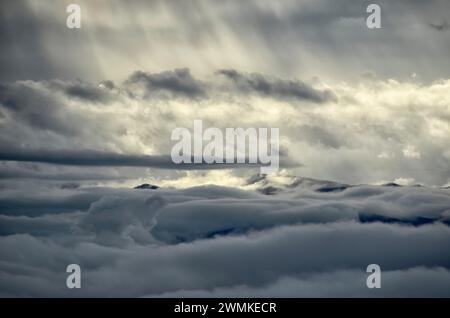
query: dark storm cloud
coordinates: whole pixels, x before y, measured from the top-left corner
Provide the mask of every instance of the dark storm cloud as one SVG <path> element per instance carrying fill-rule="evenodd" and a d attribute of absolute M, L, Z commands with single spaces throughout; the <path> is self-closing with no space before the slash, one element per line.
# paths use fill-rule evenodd
<path fill-rule="evenodd" d="M 59 181 L 64 182 L 68 180 L 77 181 L 101 180 L 105 181 L 110 180 L 115 180 L 126 179 L 128 176 L 115 174 L 110 171 L 90 171 L 84 166 L 82 171 L 78 170 L 68 171 L 66 169 L 62 171 L 56 171 L 51 169 L 46 165 L 38 165 L 38 167 L 23 165 L 23 162 L 10 162 L 4 161 L 0 166 L 0 179 L 7 180 L 23 179 L 38 180 Z"/>
<path fill-rule="evenodd" d="M 444 31 L 449 30 L 450 26 L 448 22 L 446 21 L 439 23 L 429 23 L 429 26 L 434 29 L 438 31 Z"/>
<path fill-rule="evenodd" d="M 188 68 L 158 73 L 147 73 L 142 71 L 138 71 L 134 73 L 125 81 L 124 86 L 133 88 L 128 92 L 132 95 L 135 95 L 133 85 L 142 85 L 145 89 L 144 98 L 180 97 L 197 98 L 210 98 L 214 100 L 217 93 L 257 95 L 276 99 L 287 100 L 291 100 L 308 101 L 316 103 L 322 103 L 330 101 L 336 102 L 337 98 L 333 92 L 329 90 L 319 90 L 299 80 L 288 80 L 276 78 L 257 73 L 242 73 L 232 69 L 217 70 L 216 75 L 220 75 L 226 78 L 231 85 L 224 87 L 214 81 L 208 83 L 195 79 L 191 74 Z"/>
<path fill-rule="evenodd" d="M 68 115 L 65 111 L 65 108 L 58 104 L 60 100 L 54 95 L 48 94 L 38 87 L 29 82 L 18 82 L 5 85 L 0 84 L 0 109 L 3 108 L 14 115 L 14 120 L 23 121 L 30 126 L 36 129 L 49 130 L 68 136 L 76 133 L 77 129 L 74 125 L 73 121 L 66 120 Z"/>
<path fill-rule="evenodd" d="M 68 95 L 82 99 L 90 101 L 101 101 L 106 99 L 107 95 L 100 89 L 90 86 L 79 84 L 76 84 L 66 87 L 65 91 Z"/>
<path fill-rule="evenodd" d="M 141 84 L 145 86 L 147 96 L 152 96 L 156 95 L 160 92 L 172 93 L 176 96 L 181 96 L 193 98 L 198 97 L 203 97 L 206 93 L 205 88 L 205 84 L 195 79 L 190 73 L 189 69 L 185 68 L 183 69 L 178 69 L 155 74 L 138 71 L 134 73 L 127 79 L 126 84 Z"/>
<path fill-rule="evenodd" d="M 103 152 L 92 150 L 53 150 L 37 149 L 31 150 L 29 149 L 9 148 L 0 150 L 0 160 L 6 161 L 33 162 L 46 163 L 60 165 L 89 166 L 101 166 L 105 167 L 109 166 L 142 167 L 150 167 L 164 169 L 171 169 L 190 170 L 236 168 L 243 167 L 247 164 L 218 164 L 220 163 L 205 164 L 191 164 L 185 163 L 175 164 L 169 155 L 135 155 Z M 248 164 L 255 167 L 260 166 L 256 164 Z"/>
<path fill-rule="evenodd" d="M 289 98 L 310 101 L 318 103 L 322 103 L 328 101 L 336 101 L 336 97 L 330 90 L 323 91 L 319 91 L 300 81 L 296 80 L 285 80 L 274 78 L 268 78 L 258 73 L 244 74 L 232 69 L 225 70 L 219 70 L 217 73 L 231 80 L 237 91 L 250 93 L 254 92 L 261 95 L 271 97 L 283 99 Z"/>

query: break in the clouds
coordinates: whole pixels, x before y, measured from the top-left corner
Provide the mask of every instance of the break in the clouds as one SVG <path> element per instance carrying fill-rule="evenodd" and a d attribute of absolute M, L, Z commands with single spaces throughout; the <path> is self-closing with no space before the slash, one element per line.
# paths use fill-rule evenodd
<path fill-rule="evenodd" d="M 183 297 L 450 297 L 450 189 L 450 62 L 449 1 L 377 1 L 381 8 L 381 29 L 368 29 L 365 22 L 369 1 L 335 0 L 258 0 L 80 1 L 82 28 L 73 30 L 66 27 L 68 1 L 0 1 L 0 296 L 13 297 L 84 296 Z M 257 175 L 258 165 L 175 165 L 171 160 L 172 130 L 180 126 L 191 130 L 196 119 L 201 119 L 205 127 L 280 128 L 280 172 L 269 175 Z M 66 265 L 75 263 L 82 267 L 82 289 L 66 289 Z M 365 268 L 374 262 L 382 268 L 382 289 L 367 289 Z"/>

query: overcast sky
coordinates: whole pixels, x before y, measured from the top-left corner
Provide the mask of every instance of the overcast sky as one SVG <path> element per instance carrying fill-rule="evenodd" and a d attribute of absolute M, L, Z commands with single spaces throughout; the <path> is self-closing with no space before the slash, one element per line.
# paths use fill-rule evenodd
<path fill-rule="evenodd" d="M 205 76 L 218 69 L 231 68 L 249 72 L 259 72 L 282 77 L 333 79 L 337 81 L 355 79 L 362 73 L 372 72 L 383 78 L 407 79 L 414 73 L 425 81 L 448 78 L 450 42 L 449 20 L 450 3 L 445 0 L 422 1 L 418 0 L 376 1 L 382 8 L 382 30 L 370 30 L 365 26 L 367 5 L 374 1 L 293 0 L 273 1 L 269 0 L 231 1 L 210 0 L 166 1 L 75 1 L 82 7 L 82 30 L 70 30 L 65 27 L 67 5 L 74 1 L 2 1 L 1 21 L 2 49 L 1 56 L 2 80 L 59 78 L 64 79 L 82 78 L 95 81 L 105 79 L 121 80 L 136 70 L 159 72 L 176 68 L 188 67 L 197 75 Z"/>
<path fill-rule="evenodd" d="M 377 297 L 450 296 L 450 209 L 450 1 L 258 0 L 105 1 L 0 0 L 0 296 L 156 296 Z M 280 128 L 280 172 L 270 175 L 258 175 L 258 166 L 173 165 L 171 132 L 178 126 L 192 130 L 195 119 L 202 119 L 205 127 Z M 365 286 L 367 264 L 379 264 L 383 270 L 382 289 L 372 290 Z M 66 289 L 66 265 L 74 263 L 82 267 L 82 290 Z M 81 29 L 66 28 L 66 6 L 73 1 L 81 6 Z M 381 6 L 381 29 L 366 28 L 366 6 L 373 1 Z"/>

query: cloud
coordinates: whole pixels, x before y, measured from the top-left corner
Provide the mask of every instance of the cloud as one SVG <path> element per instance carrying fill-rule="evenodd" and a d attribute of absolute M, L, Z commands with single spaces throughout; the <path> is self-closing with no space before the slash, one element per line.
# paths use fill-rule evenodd
<path fill-rule="evenodd" d="M 51 182 L 53 181 L 58 182 L 58 181 L 66 183 L 68 179 L 73 182 L 82 181 L 102 181 L 123 180 L 131 177 L 132 173 L 128 170 L 127 175 L 121 175 L 110 169 L 99 168 L 95 166 L 91 169 L 85 166 L 79 167 L 57 166 L 51 166 L 44 164 L 10 161 L 5 161 L 0 164 L 0 179 L 10 182 L 14 180 L 19 180 L 23 179 L 36 181 L 39 180 Z"/>
<path fill-rule="evenodd" d="M 450 26 L 447 21 L 443 21 L 445 22 L 437 23 L 429 23 L 429 26 L 434 29 L 438 31 L 445 31 L 449 29 L 450 27 Z"/>
<path fill-rule="evenodd" d="M 126 81 L 126 85 L 140 84 L 144 86 L 145 90 L 145 96 L 148 97 L 156 95 L 161 92 L 171 93 L 175 96 L 180 96 L 192 98 L 201 97 L 206 94 L 204 84 L 193 78 L 188 68 L 178 69 L 172 71 L 168 71 L 156 74 L 146 73 L 141 71 L 137 71 L 130 76 Z"/>
<path fill-rule="evenodd" d="M 50 237 L 70 232 L 73 227 L 73 217 L 66 215 L 49 215 L 39 216 L 33 215 L 33 217 L 25 216 L 17 216 L 19 217 L 4 215 L 0 215 L 0 235 L 3 236 L 26 233 L 36 236 Z"/>
<path fill-rule="evenodd" d="M 424 297 L 448 297 L 449 293 L 450 274 L 447 269 L 439 268 L 433 269 L 417 267 L 406 270 L 392 271 L 383 271 L 382 290 L 370 289 L 362 287 L 367 277 L 367 272 L 355 270 L 349 270 L 314 274 L 306 277 L 283 277 L 271 284 L 255 287 L 244 285 L 225 288 L 215 288 L 211 290 L 183 290 L 155 295 L 148 295 L 148 297 L 188 297 L 197 298 L 220 297 L 230 298 L 235 297 L 266 297 L 270 298 L 279 297 L 283 298 L 302 297 L 375 297 L 423 297 L 421 291 L 424 287 L 429 293 Z"/>
<path fill-rule="evenodd" d="M 258 73 L 243 74 L 233 69 L 228 69 L 218 70 L 215 74 L 226 78 L 231 85 L 223 87 L 214 79 L 208 84 L 194 78 L 191 74 L 189 69 L 184 68 L 158 73 L 152 73 L 137 71 L 127 78 L 124 84 L 125 87 L 129 87 L 129 91 L 130 95 L 135 95 L 137 90 L 140 86 L 144 88 L 143 98 L 164 98 L 177 97 L 200 98 L 216 98 L 210 95 L 226 93 L 233 96 L 237 94 L 241 94 L 250 95 L 255 94 L 276 99 L 290 99 L 304 101 L 309 101 L 313 103 L 323 103 L 329 101 L 336 101 L 336 97 L 331 90 L 319 90 L 299 80 L 289 80 L 267 77 Z"/>
<path fill-rule="evenodd" d="M 447 224 L 449 200 L 448 190 L 419 187 L 349 186 L 340 192 L 320 192 L 326 182 L 309 179 L 291 179 L 282 176 L 275 178 L 257 178 L 244 189 L 205 186 L 182 189 L 163 188 L 152 190 L 77 187 L 64 189 L 42 188 L 29 192 L 27 188 L 7 189 L 1 193 L 0 236 L 0 294 L 4 296 L 171 296 L 222 295 L 245 296 L 250 294 L 272 296 L 419 296 L 448 295 L 449 289 L 437 277 L 446 279 L 450 265 L 450 259 L 444 251 L 450 242 L 450 229 Z M 383 288 L 370 295 L 365 285 L 365 267 L 371 263 L 379 263 L 383 271 Z M 82 290 L 70 291 L 65 287 L 65 266 L 72 263 L 81 264 L 83 276 Z M 253 190 L 264 182 L 264 186 L 280 187 L 278 194 L 267 196 Z M 416 223 L 417 217 L 428 218 L 434 222 Z M 334 287 L 325 289 L 325 280 Z M 295 282 L 301 283 L 298 288 L 293 288 Z M 129 288 L 118 288 L 126 284 Z M 410 289 L 420 285 L 420 289 Z"/>
<path fill-rule="evenodd" d="M 445 28 L 443 13 L 450 10 L 447 0 L 434 0 L 426 2 L 402 0 L 396 2 L 381 0 L 377 2 L 382 8 L 382 30 L 368 30 L 365 24 L 367 1 L 356 3 L 350 0 L 342 0 L 337 3 L 332 0 L 296 0 L 274 4 L 270 1 L 250 0 L 244 4 L 240 1 L 191 1 L 189 5 L 180 5 L 178 1 L 119 1 L 116 5 L 80 0 L 78 4 L 83 8 L 83 23 L 90 26 L 88 32 L 65 28 L 66 3 L 55 4 L 47 0 L 34 4 L 24 0 L 1 3 L 2 21 L 0 32 L 3 43 L 0 81 L 10 81 L 28 79 L 38 80 L 56 78 L 72 79 L 79 78 L 97 81 L 104 79 L 123 80 L 131 70 L 151 70 L 157 73 L 188 66 L 196 73 L 209 74 L 217 69 L 235 68 L 291 78 L 302 74 L 306 79 L 315 76 L 353 81 L 358 74 L 368 70 L 377 73 L 382 78 L 407 78 L 413 71 L 428 81 L 448 76 L 449 63 L 447 57 L 449 49 L 448 32 L 435 32 Z M 198 90 L 182 85 L 183 94 L 197 94 Z M 426 39 L 426 50 L 416 41 L 417 37 Z M 117 10 L 121 11 L 121 20 L 117 20 Z M 403 58 L 408 51 L 408 60 Z"/>
<path fill-rule="evenodd" d="M 304 100 L 308 100 L 313 102 L 320 103 L 336 99 L 335 95 L 330 90 L 321 91 L 314 89 L 303 82 L 275 79 L 268 79 L 262 75 L 257 73 L 247 74 L 243 74 L 231 69 L 220 70 L 216 73 L 224 76 L 231 81 L 239 92 L 255 92 L 264 96 L 279 98 L 290 98 Z"/>
<path fill-rule="evenodd" d="M 184 163 L 176 164 L 169 155 L 149 156 L 151 155 L 130 155 L 115 153 L 110 153 L 92 150 L 79 150 L 75 151 L 65 150 L 50 150 L 36 149 L 32 150 L 24 149 L 6 149 L 0 152 L 0 160 L 6 161 L 31 162 L 46 163 L 58 165 L 91 166 L 95 166 L 106 167 L 110 166 L 119 167 L 123 166 L 128 167 L 149 167 L 161 169 L 190 170 L 236 169 L 252 166 L 253 167 L 258 167 L 262 164 L 257 164 L 245 163 L 241 164 L 233 163 L 207 163 L 205 162 L 196 164 Z M 289 165 L 293 163 L 286 162 Z"/>
<path fill-rule="evenodd" d="M 0 153 L 0 160 L 9 161 L 17 161 L 38 162 L 65 165 L 94 166 L 133 166 L 156 167 L 165 168 L 176 167 L 169 156 L 161 156 L 129 155 L 109 153 L 92 150 L 80 151 L 60 150 L 56 151 L 36 149 L 37 150 L 15 149 L 8 149 Z"/>
<path fill-rule="evenodd" d="M 108 96 L 102 89 L 98 87 L 94 87 L 91 85 L 87 85 L 84 83 L 75 83 L 68 86 L 64 88 L 65 91 L 69 96 L 79 98 L 83 100 L 92 101 L 104 101 Z M 112 88 L 108 81 L 107 84 L 102 85 L 109 85 L 107 87 Z"/>
<path fill-rule="evenodd" d="M 170 137 L 173 129 L 177 127 L 192 128 L 194 119 L 202 119 L 205 126 L 223 129 L 230 127 L 264 127 L 280 129 L 281 164 L 293 174 L 340 181 L 347 183 L 387 183 L 399 178 L 415 179 L 417 183 L 438 186 L 449 183 L 450 168 L 447 156 L 449 127 L 449 114 L 445 105 L 449 100 L 448 91 L 449 81 L 443 80 L 428 84 L 408 81 L 382 80 L 377 78 L 365 79 L 353 84 L 337 83 L 328 85 L 318 82 L 308 84 L 298 79 L 285 79 L 266 75 L 229 70 L 236 80 L 217 74 L 197 79 L 185 69 L 185 75 L 206 93 L 202 96 L 192 97 L 168 88 L 154 88 L 150 97 L 144 82 L 97 85 L 83 81 L 22 81 L 0 85 L 0 138 L 3 160 L 27 160 L 38 162 L 76 164 L 101 168 L 103 159 L 105 167 L 120 166 L 170 168 L 170 161 L 165 162 L 174 144 Z M 142 73 L 149 78 L 177 78 L 177 70 L 163 73 Z M 327 100 L 329 90 L 336 98 Z M 74 88 L 77 94 L 67 92 Z M 395 123 L 390 122 L 388 118 L 395 118 Z M 116 169 L 115 175 L 124 173 Z M 190 166 L 178 166 L 188 170 Z M 204 168 L 220 168 L 218 165 Z M 165 172 L 154 172 L 161 176 Z"/>
<path fill-rule="evenodd" d="M 442 188 L 434 190 L 415 187 L 349 186 L 336 192 L 323 190 L 325 186 L 319 181 L 301 179 L 293 181 L 289 187 L 278 187 L 274 184 L 268 185 L 277 190 L 275 195 L 268 196 L 253 192 L 210 186 L 189 188 L 178 192 L 161 188 L 155 193 L 133 194 L 129 203 L 126 193 L 105 197 L 98 203 L 92 204 L 83 224 L 88 224 L 92 217 L 96 219 L 98 214 L 112 215 L 113 211 L 117 211 L 116 225 L 122 224 L 117 230 L 107 230 L 117 236 L 126 236 L 124 229 L 128 226 L 140 224 L 149 231 L 155 240 L 167 244 L 172 244 L 224 236 L 240 235 L 287 225 L 304 224 L 322 224 L 351 221 L 365 223 L 370 223 L 379 221 L 391 224 L 415 226 L 442 222 L 446 225 L 449 202 L 448 192 Z M 256 189 L 250 186 L 244 190 Z"/>
<path fill-rule="evenodd" d="M 349 0 L 232 1 L 119 1 L 113 5 L 81 0 L 83 29 L 74 31 L 65 27 L 65 3 L 44 0 L 34 3 L 22 0 L 11 2 L 0 1 L 0 69 L 0 297 L 86 297 L 90 296 L 155 297 L 167 296 L 449 297 L 450 257 L 446 252 L 450 243 L 449 151 L 450 147 L 449 42 L 448 24 L 438 15 L 449 10 L 449 1 L 380 1 L 383 29 L 370 31 L 365 25 L 366 5 Z M 253 176 L 255 165 L 174 165 L 168 155 L 172 147 L 171 133 L 175 127 L 191 128 L 195 119 L 202 119 L 206 127 L 279 128 L 282 159 L 288 163 L 279 174 Z M 372 262 L 382 266 L 382 289 L 370 290 L 365 286 L 366 268 Z M 67 290 L 65 266 L 74 263 L 82 267 L 82 289 Z M 133 189 L 142 182 L 158 185 L 158 189 Z"/>
<path fill-rule="evenodd" d="M 449 258 L 442 252 L 449 243 L 449 228 L 444 226 L 425 226 L 418 229 L 379 224 L 371 225 L 361 225 L 349 223 L 342 224 L 283 227 L 254 235 L 207 240 L 173 246 L 157 247 L 151 245 L 122 247 L 106 247 L 97 243 L 78 243 L 69 249 L 60 243 L 31 237 L 27 235 L 14 235 L 1 238 L 2 258 L 2 273 L 0 277 L 5 295 L 51 296 L 58 292 L 62 296 L 134 296 L 155 295 L 186 290 L 207 290 L 245 285 L 251 288 L 273 284 L 282 277 L 306 277 L 313 282 L 312 290 L 320 288 L 320 282 L 314 282 L 314 276 L 321 272 L 331 277 L 336 270 L 364 270 L 368 263 L 378 262 L 386 272 L 408 270 L 417 266 L 429 268 L 442 267 L 449 269 Z M 66 263 L 77 263 L 83 267 L 83 289 L 70 293 L 64 285 L 64 268 Z M 426 287 L 417 291 L 417 295 L 432 295 L 435 290 L 441 288 L 441 292 L 448 293 L 432 277 Z M 396 295 L 411 295 L 410 290 L 401 288 L 420 283 L 418 278 L 408 284 L 398 285 Z M 361 278 L 354 296 L 367 295 L 365 281 Z M 355 288 L 355 283 L 345 279 L 348 288 Z M 20 253 L 10 252 L 13 245 Z M 126 289 L 118 288 L 124 284 L 131 287 Z M 294 296 L 289 290 L 285 288 L 284 293 Z M 384 295 L 382 288 L 376 295 Z M 235 296 L 243 295 L 237 290 Z M 38 284 L 42 279 L 46 284 Z M 392 286 L 393 282 L 383 282 Z"/>
<path fill-rule="evenodd" d="M 76 119 L 81 119 L 79 115 L 75 113 L 69 114 L 67 110 L 58 106 L 58 98 L 53 94 L 47 93 L 40 87 L 41 85 L 30 82 L 26 83 L 16 83 L 4 85 L 0 84 L 0 104 L 2 108 L 12 114 L 15 120 L 19 120 L 24 122 L 32 128 L 53 131 L 53 132 L 68 136 L 75 134 L 77 129 L 70 121 L 66 120 L 67 116 L 79 117 Z M 47 85 L 44 82 L 43 86 Z"/>

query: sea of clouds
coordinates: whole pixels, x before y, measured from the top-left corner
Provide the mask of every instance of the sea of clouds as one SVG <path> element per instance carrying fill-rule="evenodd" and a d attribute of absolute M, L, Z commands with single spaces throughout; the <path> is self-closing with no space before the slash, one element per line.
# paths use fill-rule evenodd
<path fill-rule="evenodd" d="M 251 179 L 240 189 L 212 185 L 180 189 L 172 188 L 142 189 L 110 188 L 105 187 L 66 189 L 43 188 L 32 192 L 9 189 L 0 192 L 0 296 L 62 296 L 66 297 L 91 296 L 163 297 L 176 296 L 208 297 L 219 296 L 310 297 L 387 297 L 450 296 L 450 255 L 447 250 L 450 243 L 450 194 L 447 188 L 403 187 L 394 185 L 374 186 L 353 186 L 309 179 L 284 176 L 281 181 L 265 176 L 259 176 Z M 66 287 L 66 266 L 73 263 L 80 264 L 82 272 L 82 289 L 71 290 Z M 366 266 L 373 263 L 380 264 L 382 271 L 382 289 L 366 288 Z"/>

